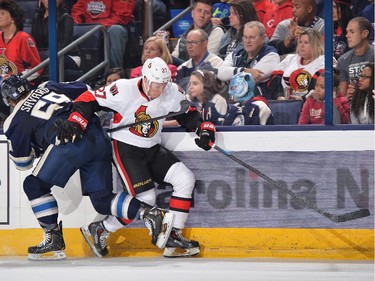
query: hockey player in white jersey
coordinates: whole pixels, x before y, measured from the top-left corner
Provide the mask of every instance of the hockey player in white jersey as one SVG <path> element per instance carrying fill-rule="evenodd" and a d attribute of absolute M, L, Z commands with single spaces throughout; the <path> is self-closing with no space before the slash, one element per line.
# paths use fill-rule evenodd
<path fill-rule="evenodd" d="M 167 257 L 192 256 L 199 254 L 199 242 L 183 237 L 182 232 L 190 210 L 195 179 L 193 174 L 172 152 L 160 145 L 162 128 L 165 118 L 157 120 L 151 118 L 168 115 L 169 112 L 179 112 L 181 108 L 181 101 L 185 100 L 185 96 L 179 89 L 177 85 L 171 82 L 171 74 L 169 68 L 163 60 L 158 57 L 146 60 L 142 69 L 142 77 L 133 79 L 120 79 L 107 86 L 96 91 L 87 91 L 75 100 L 70 118 L 66 121 L 64 127 L 69 128 L 60 137 L 72 140 L 75 134 L 80 134 L 85 130 L 84 126 L 80 126 L 78 120 L 84 120 L 85 124 L 96 111 L 106 108 L 115 111 L 111 127 L 111 133 L 114 162 L 129 194 L 146 203 L 154 205 L 156 199 L 155 186 L 154 182 L 160 183 L 165 182 L 172 185 L 173 191 L 169 204 L 169 212 L 174 215 L 171 233 L 166 243 L 163 255 Z M 199 113 L 192 109 L 187 112 L 173 117 L 183 127 L 188 131 L 196 132 L 198 136 L 195 140 L 196 144 L 204 150 L 208 150 L 212 147 L 208 144 L 215 141 L 215 128 L 214 124 L 202 121 Z M 115 217 L 111 216 L 99 222 L 89 225 L 88 229 L 83 229 L 83 233 L 90 236 L 95 241 L 99 241 L 107 236 L 108 232 L 113 232 L 132 222 L 128 220 L 120 220 Z M 96 242 L 96 246 L 100 249 L 100 243 Z"/>

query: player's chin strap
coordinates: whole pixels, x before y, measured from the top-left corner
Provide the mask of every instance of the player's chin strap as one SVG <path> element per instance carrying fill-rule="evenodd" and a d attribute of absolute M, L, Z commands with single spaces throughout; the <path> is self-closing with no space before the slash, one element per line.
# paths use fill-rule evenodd
<path fill-rule="evenodd" d="M 129 124 L 127 124 L 113 128 L 108 129 L 105 131 L 109 132 L 113 132 L 122 129 L 135 126 L 141 124 L 146 123 L 150 123 L 154 121 L 171 117 L 186 113 L 188 111 L 190 104 L 191 103 L 187 100 L 182 100 L 180 104 L 180 110 L 176 112 L 171 112 L 165 115 L 160 116 L 148 119 L 142 120 Z"/>
<path fill-rule="evenodd" d="M 308 201 L 305 197 L 301 196 L 280 184 L 263 173 L 254 167 L 244 162 L 233 155 L 228 151 L 220 147 L 213 143 L 210 143 L 210 146 L 221 153 L 237 163 L 252 172 L 264 179 L 268 182 L 272 184 L 279 189 L 285 192 L 291 196 L 311 209 L 317 212 L 330 220 L 334 222 L 344 222 L 370 216 L 370 212 L 369 209 L 361 209 L 347 213 L 339 215 L 332 214 L 325 211 L 310 201 Z"/>

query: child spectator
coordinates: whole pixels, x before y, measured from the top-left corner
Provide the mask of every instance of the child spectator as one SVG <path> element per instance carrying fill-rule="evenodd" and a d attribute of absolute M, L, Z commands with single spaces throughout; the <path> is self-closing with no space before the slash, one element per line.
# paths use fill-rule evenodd
<path fill-rule="evenodd" d="M 273 116 L 271 110 L 268 105 L 266 98 L 260 96 L 254 97 L 254 92 L 255 82 L 251 74 L 244 72 L 237 74 L 231 79 L 229 87 L 229 94 L 236 103 L 231 106 L 225 119 L 224 125 L 268 125 L 273 124 Z"/>
<path fill-rule="evenodd" d="M 365 65 L 359 77 L 358 85 L 355 89 L 351 84 L 348 89 L 348 92 L 351 92 L 352 97 L 350 111 L 350 120 L 352 124 L 374 124 L 374 98 L 373 94 L 374 88 L 374 61 Z"/>
<path fill-rule="evenodd" d="M 225 99 L 220 93 L 223 91 L 223 87 L 221 83 L 217 80 L 215 74 L 209 71 L 205 70 L 197 70 L 193 71 L 190 77 L 190 82 L 188 88 L 188 98 L 191 102 L 191 106 L 195 107 L 201 114 L 203 121 L 206 122 L 206 121 L 211 122 L 216 125 L 222 125 L 228 110 L 228 105 Z"/>
<path fill-rule="evenodd" d="M 310 91 L 302 109 L 298 124 L 325 124 L 325 74 L 321 73 L 316 82 L 315 86 L 315 90 Z M 340 123 L 345 124 L 349 123 L 349 111 L 350 107 L 349 102 L 339 91 L 338 84 L 339 86 L 339 79 L 338 75 L 334 74 L 333 77 L 334 82 L 333 95 L 333 101 L 334 105 L 338 111 L 340 116 Z"/>

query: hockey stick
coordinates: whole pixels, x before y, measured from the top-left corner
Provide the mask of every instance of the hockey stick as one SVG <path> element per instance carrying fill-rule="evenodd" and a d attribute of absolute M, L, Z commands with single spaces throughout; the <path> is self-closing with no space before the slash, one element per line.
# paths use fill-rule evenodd
<path fill-rule="evenodd" d="M 357 219 L 359 218 L 366 217 L 370 215 L 370 211 L 367 209 L 361 209 L 351 212 L 339 215 L 337 215 L 326 212 L 310 201 L 287 188 L 283 186 L 257 169 L 239 159 L 233 155 L 228 151 L 212 143 L 211 146 L 212 147 L 221 153 L 245 168 L 254 173 L 288 194 L 311 209 L 315 211 L 324 216 L 332 221 L 337 223 L 340 222 L 344 222 Z"/>
<path fill-rule="evenodd" d="M 181 105 L 181 109 L 177 112 L 171 112 L 165 115 L 160 116 L 148 119 L 135 122 L 130 124 L 126 124 L 121 126 L 105 130 L 108 132 L 113 132 L 122 129 L 135 126 L 140 124 L 153 122 L 154 121 L 158 120 L 175 116 L 185 113 L 188 111 L 190 104 L 191 103 L 187 100 L 182 100 L 180 104 Z"/>

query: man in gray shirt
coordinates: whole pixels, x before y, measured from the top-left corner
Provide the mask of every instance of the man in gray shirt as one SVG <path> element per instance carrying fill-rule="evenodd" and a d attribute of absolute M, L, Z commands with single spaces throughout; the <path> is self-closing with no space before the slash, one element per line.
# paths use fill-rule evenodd
<path fill-rule="evenodd" d="M 347 35 L 348 45 L 351 50 L 342 55 L 339 59 L 337 64 L 337 68 L 340 72 L 340 82 L 339 86 L 342 93 L 346 96 L 347 92 L 348 85 L 352 83 L 355 88 L 357 85 L 358 78 L 361 73 L 364 66 L 370 62 L 374 62 L 374 46 L 369 44 L 369 37 L 372 29 L 372 25 L 366 18 L 362 17 L 356 17 L 349 21 L 347 28 Z M 352 97 L 346 97 L 350 99 Z"/>

